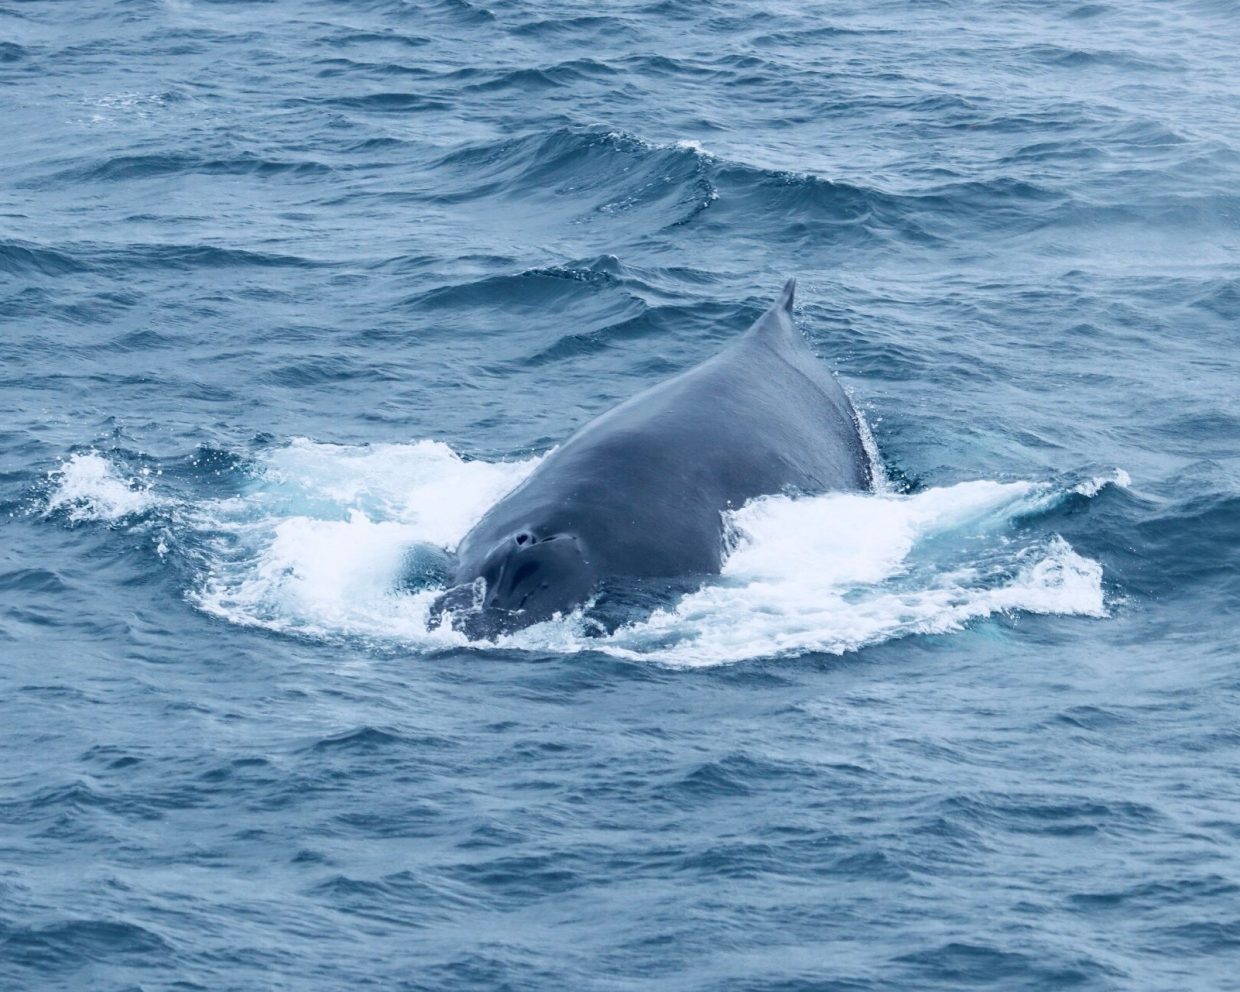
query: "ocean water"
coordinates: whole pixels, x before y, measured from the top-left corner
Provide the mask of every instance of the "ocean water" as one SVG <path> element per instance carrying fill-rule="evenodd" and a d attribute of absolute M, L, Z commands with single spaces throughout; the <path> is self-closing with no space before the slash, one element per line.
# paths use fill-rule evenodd
<path fill-rule="evenodd" d="M 0 3 L 0 990 L 879 990 L 1240 989 L 1240 22 L 1233 4 L 1208 0 L 763 2 L 655 0 L 590 7 L 533 0 Z M 846 386 L 871 429 L 886 476 L 874 493 L 762 498 L 730 516 L 735 548 L 718 580 L 684 588 L 617 630 L 577 614 L 486 643 L 425 625 L 438 558 L 554 445 L 608 406 L 717 352 L 797 276 L 797 325 Z"/>

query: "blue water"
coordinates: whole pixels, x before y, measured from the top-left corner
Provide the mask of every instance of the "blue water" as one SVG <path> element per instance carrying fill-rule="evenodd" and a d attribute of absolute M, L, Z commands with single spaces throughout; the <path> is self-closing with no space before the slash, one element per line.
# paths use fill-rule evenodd
<path fill-rule="evenodd" d="M 1024 0 L 802 4 L 664 0 L 595 8 L 528 0 L 237 3 L 124 0 L 112 3 L 0 3 L 0 989 L 581 990 L 1240 989 L 1240 451 L 1240 23 L 1230 2 Z M 491 644 L 424 629 L 434 582 L 407 579 L 575 428 L 619 400 L 712 354 L 745 328 L 792 274 L 800 280 L 797 324 L 846 385 L 874 433 L 888 480 L 872 495 L 766 499 L 732 516 L 736 549 L 721 577 L 612 632 L 575 615 Z"/>

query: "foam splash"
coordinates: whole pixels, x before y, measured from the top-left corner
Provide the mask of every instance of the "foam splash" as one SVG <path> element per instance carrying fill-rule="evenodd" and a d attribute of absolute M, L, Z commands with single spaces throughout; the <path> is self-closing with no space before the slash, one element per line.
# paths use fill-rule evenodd
<path fill-rule="evenodd" d="M 119 468 L 97 451 L 75 453 L 48 476 L 52 486 L 44 510 L 45 516 L 63 511 L 73 523 L 94 522 L 114 523 L 145 513 L 158 503 L 151 490 L 150 469 L 145 469 L 135 477 L 124 478 Z"/>
<path fill-rule="evenodd" d="M 729 515 L 738 541 L 720 577 L 645 620 L 600 637 L 581 613 L 518 631 L 497 641 L 500 648 L 563 653 L 591 651 L 676 666 L 707 666 L 755 658 L 821 652 L 838 654 L 912 634 L 946 633 L 995 614 L 1040 613 L 1105 617 L 1101 567 L 1052 534 L 1017 536 L 1013 523 L 1074 493 L 1121 483 L 1118 474 L 1092 489 L 1026 482 L 969 482 L 914 494 L 831 494 L 810 498 L 764 497 Z M 471 642 L 447 625 L 428 632 L 425 626 L 438 589 L 401 590 L 409 548 L 423 543 L 452 548 L 493 502 L 525 478 L 540 459 L 508 463 L 464 461 L 445 445 L 432 442 L 349 448 L 300 440 L 265 456 L 252 487 L 239 497 L 200 505 L 186 517 L 193 537 L 204 549 L 201 585 L 191 595 L 201 609 L 235 623 L 325 639 L 352 638 L 416 651 L 468 646 Z"/>
<path fill-rule="evenodd" d="M 465 461 L 445 443 L 424 440 L 408 444 L 384 444 L 358 447 L 317 443 L 300 437 L 265 457 L 259 482 L 243 497 L 249 506 L 260 505 L 265 513 L 281 518 L 348 518 L 360 512 L 359 519 L 389 520 L 408 526 L 417 540 L 452 547 L 498 498 L 518 484 L 542 459 L 538 457 L 512 462 Z"/>
<path fill-rule="evenodd" d="M 1076 554 L 1062 538 L 1051 536 L 1014 550 L 1006 536 L 1009 522 L 1043 496 L 1042 488 L 1028 483 L 1001 484 L 983 481 L 930 490 L 913 496 L 840 494 L 797 500 L 777 497 L 758 500 L 734 514 L 743 542 L 724 566 L 723 581 L 685 597 L 674 609 L 654 614 L 648 621 L 617 631 L 607 647 L 625 658 L 649 657 L 679 666 L 709 665 L 749 658 L 818 653 L 840 654 L 903 636 L 952 632 L 975 620 L 997 614 L 1030 613 L 1105 616 L 1100 565 Z"/>
<path fill-rule="evenodd" d="M 452 548 L 491 504 L 525 478 L 541 459 L 494 463 L 462 460 L 448 445 L 430 441 L 361 447 L 336 446 L 300 439 L 267 455 L 254 485 L 241 497 L 207 504 L 195 512 L 194 528 L 207 537 L 205 581 L 190 597 L 205 611 L 236 623 L 320 637 L 356 636 L 394 642 L 466 644 L 466 639 L 448 630 L 435 637 L 425 629 L 434 590 L 412 595 L 398 591 L 407 554 L 418 543 Z"/>

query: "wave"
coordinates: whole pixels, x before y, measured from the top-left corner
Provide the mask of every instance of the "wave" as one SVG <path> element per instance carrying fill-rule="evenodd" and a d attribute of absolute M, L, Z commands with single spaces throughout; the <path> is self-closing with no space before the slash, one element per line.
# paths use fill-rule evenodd
<path fill-rule="evenodd" d="M 1043 223 L 1045 213 L 1068 202 L 1062 194 L 1033 182 L 1001 175 L 980 181 L 951 181 L 903 193 L 811 173 L 766 168 L 715 156 L 695 142 L 658 143 L 615 129 L 567 127 L 520 137 L 462 145 L 428 162 L 425 171 L 436 179 L 420 196 L 436 204 L 453 205 L 503 199 L 506 209 L 524 217 L 533 203 L 542 212 L 551 204 L 582 223 L 597 215 L 655 217 L 664 230 L 701 221 L 710 230 L 735 232 L 759 226 L 765 239 L 796 242 L 824 236 L 849 243 L 903 238 L 921 244 L 934 242 L 943 223 L 971 221 L 983 213 L 989 222 L 1035 214 L 1035 223 Z"/>
<path fill-rule="evenodd" d="M 267 268 L 316 268 L 326 263 L 302 256 L 204 244 L 148 244 L 134 243 L 109 245 L 93 242 L 50 246 L 12 240 L 0 240 L 0 272 L 23 276 L 38 275 L 57 277 L 87 273 L 110 275 L 148 271 L 152 269 L 189 270 L 240 267 Z M 88 307 L 95 306 L 108 310 L 130 306 L 136 298 L 130 294 L 115 292 L 96 293 Z M 41 306 L 64 312 L 70 319 L 74 318 L 73 304 L 65 305 L 61 299 L 41 298 L 32 303 L 36 309 Z M 33 291 L 36 287 L 28 287 L 6 301 L 5 305 L 21 307 L 22 295 Z"/>
<path fill-rule="evenodd" d="M 81 970 L 84 962 L 98 962 L 148 955 L 169 955 L 173 949 L 169 942 L 154 931 L 123 920 L 111 919 L 72 919 L 36 926 L 13 925 L 0 928 L 6 959 L 41 970 Z"/>
<path fill-rule="evenodd" d="M 1173 72 L 1183 72 L 1185 68 L 1184 60 L 1167 47 L 1162 48 L 1157 59 L 1147 57 L 1130 50 L 1082 49 L 1046 43 L 1040 43 L 1025 47 L 1017 53 L 1022 63 L 1072 69 L 1106 69 L 1132 73 Z"/>
<path fill-rule="evenodd" d="M 621 17 L 601 14 L 581 14 L 573 16 L 543 18 L 527 21 L 509 29 L 510 34 L 518 37 L 551 38 L 562 35 L 585 34 L 596 35 L 604 31 L 609 38 L 626 37 L 635 39 L 636 33 L 632 25 Z"/>
<path fill-rule="evenodd" d="M 426 171 L 436 179 L 425 195 L 441 205 L 461 204 L 500 198 L 517 217 L 544 216 L 548 209 L 567 212 L 569 222 L 588 223 L 600 217 L 625 218 L 637 215 L 656 218 L 660 227 L 683 222 L 710 204 L 716 194 L 706 174 L 706 161 L 689 147 L 660 149 L 624 132 L 565 128 L 517 138 L 469 144 L 452 150 L 429 163 Z"/>
<path fill-rule="evenodd" d="M 386 91 L 359 95 L 324 98 L 312 98 L 300 97 L 290 98 L 284 101 L 284 106 L 320 105 L 346 109 L 385 113 L 402 113 L 451 109 L 452 103 L 448 100 L 402 91 Z"/>
<path fill-rule="evenodd" d="M 501 72 L 470 69 L 452 74 L 461 78 L 461 92 L 486 92 L 511 88 L 527 93 L 541 89 L 550 89 L 582 83 L 590 80 L 610 78 L 619 75 L 619 71 L 608 64 L 589 59 L 574 59 L 540 67 L 524 68 Z M 471 82 L 469 77 L 484 77 Z"/>
<path fill-rule="evenodd" d="M 618 285 L 619 281 L 609 268 L 617 268 L 604 259 L 588 263 L 553 267 L 534 268 L 511 274 L 489 276 L 466 282 L 440 286 L 403 300 L 401 306 L 421 309 L 455 311 L 459 308 L 495 305 L 518 309 L 527 308 L 544 309 L 561 303 L 582 289 L 582 284 L 597 287 Z"/>
<path fill-rule="evenodd" d="M 1125 136 L 1104 122 L 1093 122 L 1094 139 L 1081 138 L 1074 124 L 1072 138 L 1026 144 L 999 160 L 988 174 L 965 177 L 944 169 L 930 170 L 898 188 L 806 171 L 774 169 L 720 156 L 691 141 L 655 142 L 625 131 L 594 126 L 564 126 L 521 136 L 468 143 L 431 157 L 421 164 L 425 185 L 400 192 L 402 201 L 428 204 L 459 220 L 462 211 L 484 211 L 487 224 L 527 232 L 531 225 L 552 225 L 597 249 L 603 247 L 585 226 L 601 223 L 609 251 L 629 236 L 640 239 L 681 227 L 733 241 L 750 237 L 795 248 L 829 245 L 867 247 L 946 245 L 957 237 L 1069 228 L 1079 232 L 1103 222 L 1193 230 L 1211 229 L 1234 212 L 1235 198 L 1224 186 L 1204 194 L 1179 192 L 1162 168 L 1146 168 L 1126 177 L 1100 172 L 1095 188 L 1069 189 L 1060 176 L 1067 155 L 1088 157 L 1117 142 L 1157 142 L 1158 149 L 1174 138 L 1144 128 Z M 989 108 L 967 106 L 960 113 L 962 124 L 1023 133 L 1042 126 L 1035 121 L 993 117 Z M 1138 211 L 1128 194 L 1133 183 L 1151 185 Z M 573 72 L 601 70 L 591 61 L 571 62 Z M 558 85 L 551 74 L 538 85 Z"/>
<path fill-rule="evenodd" d="M 11 275 L 26 275 L 35 274 L 53 276 L 81 273 L 88 270 L 89 266 L 71 253 L 18 240 L 0 240 L 0 270 Z"/>
<path fill-rule="evenodd" d="M 344 45 L 360 45 L 389 44 L 418 49 L 432 44 L 433 39 L 428 36 L 399 33 L 393 30 L 379 31 L 354 31 L 342 30 L 330 33 L 318 39 L 314 43 L 334 50 Z"/>
<path fill-rule="evenodd" d="M 394 76 L 422 79 L 435 76 L 431 70 L 415 66 L 408 66 L 392 62 L 365 62 L 337 56 L 332 58 L 319 60 L 316 64 L 323 67 L 315 74 L 320 78 L 332 78 L 352 73 L 379 78 Z"/>
<path fill-rule="evenodd" d="M 390 136 L 369 139 L 352 150 L 402 151 L 402 160 L 417 156 L 420 182 L 400 191 L 400 201 L 433 205 L 456 223 L 467 223 L 468 209 L 485 212 L 488 224 L 518 228 L 557 223 L 568 233 L 577 225 L 605 224 L 609 242 L 692 225 L 721 236 L 758 228 L 764 241 L 796 245 L 827 239 L 836 244 L 937 243 L 957 228 L 1031 229 L 1053 223 L 1082 224 L 1111 209 L 1104 201 L 1079 202 L 1043 177 L 1028 174 L 1042 159 L 1063 157 L 1055 145 L 1026 146 L 998 164 L 1007 171 L 970 181 L 939 173 L 900 190 L 820 174 L 768 168 L 715 155 L 693 141 L 653 142 L 629 132 L 600 126 L 563 126 L 514 137 L 472 142 L 428 155 L 425 144 Z M 170 154 L 121 154 L 101 161 L 79 163 L 31 183 L 115 182 L 194 174 L 314 181 L 334 174 L 331 166 L 321 161 L 274 158 L 256 154 L 225 156 Z M 614 67 L 594 59 L 581 58 L 501 75 L 471 69 L 450 88 L 558 86 L 612 74 Z M 109 252 L 101 256 L 90 247 L 47 249 L 9 241 L 0 254 L 0 265 L 12 271 L 77 272 L 116 260 Z M 1233 196 L 1224 191 L 1191 201 L 1168 191 L 1144 205 L 1153 222 L 1203 224 L 1232 206 Z M 330 97 L 329 106 L 385 112 L 443 108 L 442 98 L 429 93 L 395 90 Z M 299 264 L 281 256 L 249 253 L 256 264 Z M 206 253 L 238 250 L 187 245 L 205 255 L 196 261 L 212 264 Z M 358 190 L 346 194 L 354 200 L 380 195 Z M 318 98 L 296 96 L 294 102 L 322 103 Z M 217 264 L 244 260 L 237 254 Z"/>
<path fill-rule="evenodd" d="M 286 161 L 270 159 L 251 154 L 243 154 L 233 158 L 210 158 L 180 154 L 118 155 L 101 163 L 82 166 L 55 174 L 43 182 L 116 181 L 191 174 L 214 175 L 249 175 L 261 177 L 282 176 L 305 176 L 320 177 L 330 175 L 335 171 L 330 167 L 317 161 Z"/>

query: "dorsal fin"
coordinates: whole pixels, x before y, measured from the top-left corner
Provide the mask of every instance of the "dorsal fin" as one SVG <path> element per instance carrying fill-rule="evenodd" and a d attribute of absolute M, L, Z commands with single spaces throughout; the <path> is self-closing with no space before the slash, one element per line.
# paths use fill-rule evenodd
<path fill-rule="evenodd" d="M 800 340 L 800 336 L 796 332 L 793 320 L 793 308 L 796 279 L 788 279 L 777 299 L 772 304 L 751 326 L 744 337 L 750 340 L 759 340 L 771 345 L 775 345 Z"/>
<path fill-rule="evenodd" d="M 748 335 L 770 342 L 788 340 L 794 336 L 794 327 L 792 316 L 796 280 L 789 278 L 777 299 L 755 322 L 749 330 Z"/>
<path fill-rule="evenodd" d="M 796 285 L 796 279 L 793 277 L 788 279 L 784 287 L 778 300 L 778 305 L 782 307 L 787 313 L 791 315 L 793 311 L 794 297 Z"/>

